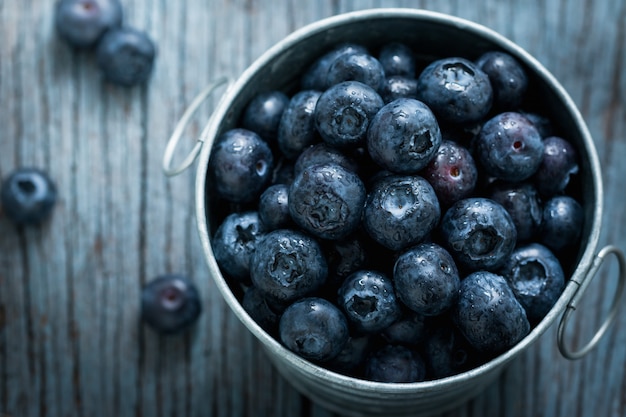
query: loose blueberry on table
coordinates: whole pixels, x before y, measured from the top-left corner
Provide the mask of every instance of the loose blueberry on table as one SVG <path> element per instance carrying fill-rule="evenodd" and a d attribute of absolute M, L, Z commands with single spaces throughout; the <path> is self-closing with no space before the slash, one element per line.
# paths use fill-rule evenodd
<path fill-rule="evenodd" d="M 48 219 L 51 215 L 57 200 L 57 191 L 56 186 L 47 173 L 37 168 L 25 167 L 18 168 L 9 173 L 3 181 L 0 190 L 0 206 L 5 216 L 19 226 L 35 226 L 39 225 Z"/>
<path fill-rule="evenodd" d="M 98 42 L 105 32 L 113 28 L 117 28 L 121 26 L 123 18 L 123 10 L 119 0 L 58 0 L 55 6 L 55 27 L 60 37 L 70 45 L 74 47 L 84 49 L 94 47 Z"/>

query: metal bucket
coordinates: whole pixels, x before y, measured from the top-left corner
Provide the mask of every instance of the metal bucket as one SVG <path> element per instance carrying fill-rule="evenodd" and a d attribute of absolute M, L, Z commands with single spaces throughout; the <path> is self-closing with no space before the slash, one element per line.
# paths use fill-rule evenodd
<path fill-rule="evenodd" d="M 623 254 L 611 245 L 597 251 L 603 211 L 603 189 L 600 166 L 593 140 L 577 108 L 562 86 L 539 62 L 518 46 L 490 29 L 462 19 L 442 14 L 413 9 L 373 9 L 335 16 L 309 25 L 291 34 L 257 59 L 226 91 L 217 105 L 191 154 L 177 168 L 171 168 L 172 156 L 183 129 L 200 103 L 226 80 L 219 80 L 200 94 L 182 118 L 169 143 L 164 156 L 164 170 L 168 176 L 182 171 L 199 156 L 195 187 L 197 227 L 209 270 L 224 298 L 234 313 L 261 343 L 279 372 L 303 394 L 331 410 L 350 415 L 398 415 L 425 416 L 451 409 L 478 394 L 497 378 L 507 364 L 530 346 L 560 317 L 558 333 L 558 346 L 564 356 L 571 359 L 582 357 L 598 342 L 616 316 L 626 280 Z M 571 265 L 565 266 L 571 276 L 560 298 L 544 319 L 516 346 L 484 365 L 454 376 L 426 382 L 394 384 L 372 382 L 340 375 L 313 364 L 292 353 L 264 331 L 249 317 L 220 271 L 213 254 L 210 240 L 216 226 L 212 206 L 211 185 L 207 183 L 207 168 L 214 140 L 223 132 L 235 126 L 244 107 L 255 94 L 276 89 L 291 91 L 296 87 L 301 73 L 322 53 L 341 42 L 361 43 L 373 49 L 389 41 L 401 41 L 415 46 L 423 55 L 432 57 L 463 56 L 474 58 L 488 50 L 503 50 L 515 56 L 527 69 L 535 92 L 541 91 L 535 102 L 542 112 L 548 115 L 576 146 L 581 156 L 580 177 L 585 219 L 580 248 Z M 614 254 L 619 264 L 618 288 L 607 318 L 590 342 L 579 351 L 571 351 L 564 340 L 565 328 L 572 312 L 606 256 Z"/>

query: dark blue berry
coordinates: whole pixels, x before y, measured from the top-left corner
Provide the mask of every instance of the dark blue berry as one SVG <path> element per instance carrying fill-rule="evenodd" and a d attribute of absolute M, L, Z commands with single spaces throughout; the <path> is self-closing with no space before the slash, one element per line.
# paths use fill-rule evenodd
<path fill-rule="evenodd" d="M 458 143 L 448 140 L 443 140 L 435 155 L 426 166 L 420 174 L 432 185 L 442 207 L 448 207 L 455 202 L 469 196 L 473 193 L 477 183 L 478 175 L 478 171 L 474 160 L 468 149 Z"/>
<path fill-rule="evenodd" d="M 371 335 L 359 335 L 357 336 L 350 336 L 342 351 L 335 357 L 325 364 L 329 369 L 348 375 L 356 375 L 360 373 L 363 364 L 371 351 L 372 348 Z"/>
<path fill-rule="evenodd" d="M 330 86 L 327 82 L 327 77 L 328 71 L 333 62 L 339 57 L 345 54 L 360 53 L 366 53 L 368 52 L 366 48 L 360 45 L 352 43 L 345 43 L 334 48 L 317 59 L 305 72 L 301 81 L 301 90 L 313 90 L 324 91 Z"/>
<path fill-rule="evenodd" d="M 275 311 L 271 307 L 261 291 L 257 288 L 251 285 L 245 292 L 242 299 L 241 304 L 244 309 L 255 322 L 264 330 L 272 336 L 277 336 L 278 332 L 278 325 L 280 318 L 280 314 Z"/>
<path fill-rule="evenodd" d="M 441 221 L 440 228 L 441 235 L 444 244 L 456 260 L 464 266 L 474 270 L 479 269 L 486 269 L 491 270 L 499 267 L 503 264 L 515 247 L 517 234 L 513 220 L 504 207 L 490 199 L 479 197 L 473 197 L 457 201 L 446 211 Z"/>
<path fill-rule="evenodd" d="M 504 277 L 491 272 L 483 271 L 477 271 L 464 278 L 461 283 L 458 302 L 453 311 L 453 317 L 456 324 L 464 336 L 473 347 L 480 352 L 492 354 L 502 353 L 516 344 L 530 332 L 530 325 L 524 309 L 517 299 Z"/>
<path fill-rule="evenodd" d="M 552 135 L 553 130 L 552 121 L 547 117 L 543 115 L 535 113 L 523 111 L 519 112 L 530 121 L 535 127 L 539 133 L 542 138 L 546 138 Z"/>
<path fill-rule="evenodd" d="M 278 127 L 277 140 L 279 148 L 284 155 L 290 159 L 294 159 L 298 157 L 302 151 L 319 140 L 315 124 L 314 116 L 316 104 L 321 94 L 320 92 L 311 90 L 297 92 L 291 99 L 283 113 Z"/>
<path fill-rule="evenodd" d="M 295 302 L 286 309 L 282 315 L 279 324 L 280 340 L 287 348 L 306 359 L 318 362 L 326 362 L 336 357 L 348 342 L 349 334 L 347 320 L 341 311 L 333 304 L 325 299 L 314 297 L 308 297 Z"/>
<path fill-rule="evenodd" d="M 528 241 L 535 237 L 540 229 L 542 217 L 542 209 L 538 193 L 534 185 L 528 182 L 523 182 L 519 183 L 494 183 L 488 196 L 489 197 L 504 207 L 510 215 L 516 228 L 518 241 Z"/>
<path fill-rule="evenodd" d="M 554 251 L 558 252 L 568 247 L 576 245 L 579 241 L 582 231 L 584 216 L 583 209 L 579 202 L 570 196 L 563 195 L 553 197 L 544 203 L 542 219 L 542 226 L 540 234 L 540 242 Z"/>
<path fill-rule="evenodd" d="M 296 160 L 294 167 L 294 173 L 297 177 L 305 168 L 315 165 L 334 164 L 339 165 L 348 170 L 355 172 L 361 167 L 349 156 L 345 153 L 334 147 L 322 142 L 323 143 L 318 143 L 305 149 Z"/>
<path fill-rule="evenodd" d="M 365 365 L 365 378 L 373 381 L 389 383 L 405 383 L 420 382 L 424 380 L 426 376 L 426 369 L 425 362 L 417 351 L 413 350 L 401 345 L 386 345 L 367 357 Z"/>
<path fill-rule="evenodd" d="M 578 155 L 576 150 L 571 143 L 562 138 L 554 136 L 543 139 L 544 149 L 542 161 L 534 175 L 533 180 L 538 191 L 545 196 L 552 196 L 564 192 L 570 182 L 571 176 L 577 174 L 579 170 L 578 161 Z"/>
<path fill-rule="evenodd" d="M 380 50 L 378 57 L 378 59 L 382 66 L 386 76 L 395 76 L 416 77 L 416 59 L 413 50 L 404 43 L 396 42 L 392 42 L 384 45 Z"/>
<path fill-rule="evenodd" d="M 362 144 L 365 139 L 369 125 L 377 112 L 384 104 L 379 94 L 372 88 L 358 81 L 346 81 L 334 85 L 328 89 L 319 97 L 315 111 L 315 119 L 316 127 L 322 138 L 326 143 L 339 148 L 345 148 Z"/>
<path fill-rule="evenodd" d="M 373 160 L 386 170 L 402 174 L 414 174 L 426 166 L 434 156 L 441 143 L 442 138 L 438 123 L 432 111 L 423 103 L 414 99 L 400 98 L 382 107 L 371 121 L 367 135 L 367 148 Z"/>
<path fill-rule="evenodd" d="M 395 75 L 397 76 L 389 76 L 385 78 L 380 93 L 382 100 L 386 104 L 400 98 L 408 98 L 417 99 L 418 94 L 417 89 L 417 78 Z"/>
<path fill-rule="evenodd" d="M 345 313 L 349 321 L 359 333 L 373 334 L 383 330 L 401 317 L 401 309 L 396 297 L 391 279 L 379 272 L 368 270 L 360 270 L 347 277 L 339 289 L 338 294 L 338 304 Z"/>
<path fill-rule="evenodd" d="M 55 5 L 55 28 L 62 39 L 72 46 L 78 48 L 90 48 L 96 45 L 103 35 L 107 30 L 121 26 L 123 18 L 123 10 L 119 0 L 58 0 Z"/>
<path fill-rule="evenodd" d="M 532 176 L 540 165 L 544 154 L 544 146 L 540 135 L 533 123 L 520 113 L 514 112 L 505 112 L 495 116 L 485 123 L 476 139 L 476 155 L 478 160 L 488 174 L 507 181 L 522 181 Z"/>
<path fill-rule="evenodd" d="M 240 213 L 232 213 L 227 216 L 218 227 L 211 241 L 214 255 L 217 262 L 224 273 L 233 278 L 239 281 L 245 281 L 249 278 L 250 272 L 250 262 L 251 256 L 255 249 L 257 243 L 265 234 L 265 226 L 260 220 L 258 212 L 254 211 Z"/>
<path fill-rule="evenodd" d="M 537 322 L 542 319 L 553 306 L 561 294 L 565 284 L 564 272 L 558 259 L 547 247 L 537 243 L 532 243 L 515 249 L 501 270 L 502 275 L 506 278 L 516 297 L 525 309 L 529 320 Z"/>
<path fill-rule="evenodd" d="M 292 220 L 289 212 L 288 199 L 289 186 L 285 184 L 274 184 L 264 190 L 259 199 L 259 204 L 258 209 L 259 217 L 264 226 L 268 231 L 282 228 L 286 228 L 292 225 Z"/>
<path fill-rule="evenodd" d="M 349 54 L 344 54 L 336 58 L 330 66 L 327 75 L 327 85 L 330 86 L 346 81 L 358 81 L 372 88 L 376 91 L 380 91 L 385 77 L 384 69 L 378 60 L 368 53 L 362 53 L 356 52 Z"/>
<path fill-rule="evenodd" d="M 116 28 L 105 33 L 99 42 L 96 51 L 97 64 L 101 71 L 105 80 L 121 86 L 130 87 L 147 82 L 152 72 L 156 55 L 156 47 L 152 40 L 145 32 L 130 28 Z"/>
<path fill-rule="evenodd" d="M 366 265 L 368 252 L 366 244 L 358 234 L 353 234 L 344 239 L 338 240 L 327 241 L 325 247 L 325 252 L 329 270 L 329 280 L 338 287 L 345 278 L 354 272 L 362 268 Z"/>
<path fill-rule="evenodd" d="M 250 274 L 252 282 L 272 303 L 288 304 L 300 298 L 310 295 L 322 287 L 326 281 L 328 273 L 327 263 L 319 244 L 311 237 L 298 231 L 285 229 L 279 229 L 268 233 L 258 242 L 250 260 Z"/>
<path fill-rule="evenodd" d="M 297 175 L 290 187 L 288 197 L 290 214 L 295 223 L 311 234 L 324 239 L 343 239 L 356 230 L 360 222 L 366 195 L 365 186 L 356 174 L 336 164 L 312 165 Z"/>
<path fill-rule="evenodd" d="M 423 343 L 427 336 L 427 327 L 425 317 L 412 311 L 406 311 L 400 319 L 397 320 L 382 331 L 381 335 L 386 342 L 390 344 L 399 344 L 413 347 L 417 347 Z"/>
<path fill-rule="evenodd" d="M 141 317 L 149 326 L 159 333 L 168 334 L 178 333 L 187 329 L 197 320 L 202 310 L 199 293 L 195 285 L 187 277 L 176 274 L 165 274 L 157 277 L 142 287 L 141 294 Z"/>
<path fill-rule="evenodd" d="M 226 131 L 219 137 L 214 145 L 209 163 L 209 171 L 212 176 L 211 180 L 218 195 L 232 202 L 241 203 L 253 201 L 260 195 L 271 178 L 274 163 L 272 153 L 268 145 L 257 133 L 241 128 L 237 128 Z"/>
<path fill-rule="evenodd" d="M 418 98 L 429 106 L 441 122 L 462 123 L 468 123 L 477 121 L 485 117 L 491 109 L 493 96 L 492 88 L 488 76 L 473 63 L 463 58 L 452 57 L 434 61 L 425 68 L 418 77 Z"/>
<path fill-rule="evenodd" d="M 516 110 L 522 103 L 528 84 L 528 78 L 524 69 L 518 61 L 511 55 L 507 53 L 499 51 L 491 51 L 485 53 L 476 60 L 476 65 L 487 74 L 491 83 L 493 91 L 493 107 L 502 110 Z"/>
<path fill-rule="evenodd" d="M 279 90 L 260 93 L 253 97 L 243 111 L 241 126 L 258 134 L 263 139 L 269 143 L 275 142 L 278 134 L 279 126 L 283 113 L 288 106 L 290 101 L 289 97 L 284 93 Z"/>
<path fill-rule="evenodd" d="M 394 265 L 393 280 L 397 296 L 403 304 L 412 310 L 422 315 L 429 316 L 439 315 L 450 309 L 456 301 L 460 284 L 459 274 L 455 263 L 451 255 L 442 247 L 434 243 L 423 243 L 408 249 L 399 255 Z"/>
<path fill-rule="evenodd" d="M 399 250 L 420 242 L 435 228 L 439 221 L 441 212 L 438 200 L 432 187 L 424 178 L 417 176 L 388 175 L 376 182 L 368 195 L 363 213 L 363 225 L 368 234 L 378 243 L 392 250 Z"/>
<path fill-rule="evenodd" d="M 455 375 L 468 370 L 479 363 L 482 358 L 469 343 L 450 319 L 448 315 L 437 318 L 435 325 L 431 324 L 430 328 L 425 337 L 422 349 L 424 358 L 427 368 L 429 379 L 437 379 Z"/>
<path fill-rule="evenodd" d="M 0 203 L 5 216 L 18 226 L 35 226 L 40 224 L 47 220 L 51 215 L 57 200 L 57 191 L 56 186 L 46 172 L 36 168 L 25 167 L 16 169 L 13 171 L 3 180 L 0 192 Z"/>

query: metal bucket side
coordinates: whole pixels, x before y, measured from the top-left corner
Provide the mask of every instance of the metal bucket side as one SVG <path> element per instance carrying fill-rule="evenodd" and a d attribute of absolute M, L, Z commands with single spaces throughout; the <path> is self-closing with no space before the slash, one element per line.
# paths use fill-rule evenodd
<path fill-rule="evenodd" d="M 278 370 L 301 392 L 332 410 L 353 415 L 426 415 L 452 408 L 477 394 L 495 379 L 509 362 L 525 350 L 560 316 L 588 270 L 597 248 L 601 226 L 603 195 L 600 165 L 592 138 L 577 108 L 562 86 L 539 62 L 518 46 L 495 32 L 480 25 L 448 15 L 413 9 L 374 9 L 340 15 L 316 22 L 295 32 L 271 48 L 253 63 L 224 95 L 208 123 L 206 140 L 200 154 L 196 178 L 196 214 L 199 235 L 211 275 L 225 300 L 236 315 L 262 344 Z M 206 179 L 212 144 L 220 133 L 235 126 L 242 109 L 256 93 L 273 89 L 291 90 L 297 85 L 299 74 L 321 53 L 340 42 L 358 42 L 373 48 L 392 40 L 407 42 L 419 46 L 424 54 L 435 57 L 454 56 L 467 56 L 467 51 L 471 51 L 471 59 L 490 49 L 504 50 L 514 55 L 528 70 L 533 85 L 543 92 L 535 100 L 557 124 L 564 133 L 579 149 L 582 161 L 579 175 L 585 212 L 583 243 L 578 253 L 572 254 L 572 263 L 564 267 L 572 276 L 560 298 L 545 318 L 516 346 L 493 360 L 468 372 L 438 380 L 407 384 L 388 384 L 365 381 L 340 375 L 310 363 L 293 354 L 265 332 L 248 316 L 219 270 L 211 249 L 210 234 L 217 225 L 212 223 L 211 196 Z"/>

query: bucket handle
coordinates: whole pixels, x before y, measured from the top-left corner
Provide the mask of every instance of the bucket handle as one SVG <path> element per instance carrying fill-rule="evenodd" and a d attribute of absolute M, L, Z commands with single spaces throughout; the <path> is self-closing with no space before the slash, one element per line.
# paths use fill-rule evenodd
<path fill-rule="evenodd" d="M 166 176 L 175 176 L 187 169 L 195 160 L 199 153 L 204 142 L 210 124 L 208 122 L 201 133 L 194 147 L 183 161 L 177 167 L 172 167 L 172 161 L 175 149 L 185 129 L 192 117 L 203 102 L 219 87 L 224 84 L 227 84 L 227 89 L 233 82 L 227 77 L 221 77 L 211 83 L 198 94 L 186 110 L 178 122 L 166 145 L 163 158 L 162 168 Z"/>
<path fill-rule="evenodd" d="M 624 255 L 620 249 L 612 245 L 608 245 L 601 249 L 594 260 L 589 271 L 572 297 L 562 317 L 558 327 L 557 336 L 558 347 L 562 355 L 566 358 L 571 360 L 580 359 L 596 346 L 616 318 L 624 292 L 626 285 L 626 261 Z M 565 331 L 571 315 L 576 309 L 578 304 L 589 284 L 598 271 L 607 256 L 613 254 L 618 262 L 618 285 L 609 311 L 607 316 L 602 324 L 588 343 L 578 350 L 571 350 L 566 344 L 564 339 Z"/>

